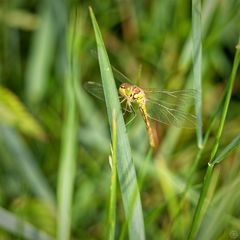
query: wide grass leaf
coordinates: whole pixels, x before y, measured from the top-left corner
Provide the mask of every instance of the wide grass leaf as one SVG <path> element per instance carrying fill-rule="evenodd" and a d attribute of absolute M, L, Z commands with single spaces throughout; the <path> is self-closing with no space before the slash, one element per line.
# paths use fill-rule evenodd
<path fill-rule="evenodd" d="M 112 71 L 101 34 L 99 28 L 92 10 L 90 8 L 90 12 L 95 34 L 97 45 L 98 55 L 103 86 L 106 103 L 108 117 L 109 121 L 110 129 L 112 129 L 112 119 L 114 109 L 116 114 L 116 146 L 117 166 L 117 170 L 123 202 L 126 217 L 129 224 L 128 226 L 129 234 L 129 239 L 133 240 L 134 239 L 140 240 L 145 238 L 145 234 L 143 217 L 142 210 L 137 181 L 135 169 L 133 163 L 129 141 L 127 137 L 124 121 L 121 110 L 117 91 Z"/>

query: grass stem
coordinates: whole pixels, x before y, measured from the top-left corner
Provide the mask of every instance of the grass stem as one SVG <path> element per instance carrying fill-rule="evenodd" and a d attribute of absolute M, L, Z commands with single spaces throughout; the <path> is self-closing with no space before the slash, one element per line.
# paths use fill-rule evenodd
<path fill-rule="evenodd" d="M 227 92 L 220 121 L 219 126 L 215 140 L 215 142 L 211 153 L 210 158 L 207 169 L 204 179 L 203 185 L 194 215 L 193 220 L 188 237 L 188 240 L 194 239 L 201 221 L 202 211 L 202 210 L 205 206 L 207 194 L 211 181 L 211 179 L 213 172 L 215 164 L 213 162 L 215 158 L 219 145 L 226 117 L 228 110 L 232 92 L 233 87 L 235 79 L 236 79 L 236 75 L 239 64 L 240 58 L 240 49 L 236 47 L 236 52 L 233 65 Z"/>

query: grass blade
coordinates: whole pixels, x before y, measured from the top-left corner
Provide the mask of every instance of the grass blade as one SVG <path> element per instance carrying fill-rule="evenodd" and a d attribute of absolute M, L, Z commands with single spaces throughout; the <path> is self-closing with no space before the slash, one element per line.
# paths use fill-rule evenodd
<path fill-rule="evenodd" d="M 50 204 L 51 206 L 55 207 L 55 201 L 54 196 L 52 190 L 47 182 L 46 178 L 43 174 L 40 168 L 37 164 L 37 160 L 35 158 L 33 153 L 29 149 L 26 143 L 16 131 L 3 125 L 2 127 L 0 124 L 0 152 L 4 152 L 8 154 L 13 161 L 15 166 L 20 172 L 23 178 L 25 178 L 26 183 L 31 187 L 31 191 L 39 197 Z"/>
<path fill-rule="evenodd" d="M 201 98 L 202 86 L 201 82 L 202 78 L 202 69 L 201 65 L 202 61 L 202 37 L 201 16 L 201 0 L 192 0 L 192 24 L 193 46 L 193 74 L 194 78 L 195 86 L 197 93 L 195 97 L 195 109 L 197 120 L 197 136 L 198 144 L 199 148 L 202 148 L 202 100 Z"/>
<path fill-rule="evenodd" d="M 140 240 L 145 238 L 144 224 L 142 210 L 139 193 L 137 181 L 136 174 L 132 159 L 130 145 L 126 133 L 126 129 L 121 111 L 119 100 L 116 87 L 111 68 L 106 51 L 99 28 L 92 10 L 90 7 L 90 12 L 95 34 L 97 45 L 100 68 L 106 103 L 108 116 L 110 127 L 112 130 L 112 119 L 113 109 L 117 110 L 116 111 L 116 139 L 117 147 L 116 145 L 117 161 L 117 171 L 122 195 L 125 214 L 129 223 L 128 229 L 129 231 L 129 239 L 132 240 L 136 239 Z"/>
<path fill-rule="evenodd" d="M 110 195 L 109 217 L 108 226 L 109 224 L 108 238 L 109 240 L 113 240 L 115 239 L 115 235 L 116 215 L 116 201 L 117 181 L 116 162 L 116 124 L 115 111 L 113 112 L 112 127 L 112 155 L 110 159 L 111 168 L 112 172 L 111 181 L 111 185 L 110 190 L 111 188 Z"/>
<path fill-rule="evenodd" d="M 76 102 L 74 86 L 74 78 L 77 77 L 73 72 L 71 63 L 72 53 L 72 46 L 74 43 L 74 33 L 76 26 L 74 23 L 74 27 L 70 26 L 70 40 L 68 43 L 70 47 L 70 51 L 68 53 L 69 58 L 67 64 L 67 71 L 65 81 L 65 108 L 64 106 L 65 113 L 65 117 L 63 125 L 62 136 L 62 144 L 61 149 L 57 191 L 58 193 L 58 208 L 57 239 L 61 240 L 66 240 L 70 238 L 71 222 L 71 215 L 72 199 L 74 182 L 75 172 L 76 152 L 77 132 L 76 109 Z M 70 25 L 72 22 L 70 20 Z"/>
<path fill-rule="evenodd" d="M 44 2 L 42 7 L 41 20 L 42 20 L 39 27 L 34 35 L 33 42 L 31 49 L 25 78 L 26 86 L 26 95 L 28 99 L 32 103 L 38 103 L 42 99 L 47 87 L 47 82 L 50 67 L 52 62 L 54 51 L 54 47 L 56 39 L 56 28 L 54 27 L 52 14 L 51 13 L 50 6 Z"/>
<path fill-rule="evenodd" d="M 27 222 L 20 219 L 19 217 L 12 213 L 2 208 L 0 208 L 0 227 L 3 229 L 16 235 L 18 235 L 25 239 L 32 240 L 53 240 L 54 238 L 50 236 L 46 233 L 36 228 L 31 224 Z"/>
<path fill-rule="evenodd" d="M 239 135 L 233 139 L 230 144 L 225 147 L 220 154 L 219 153 L 215 159 L 214 159 L 212 163 L 215 164 L 219 163 L 224 160 L 225 157 L 232 151 L 240 144 L 240 135 Z"/>

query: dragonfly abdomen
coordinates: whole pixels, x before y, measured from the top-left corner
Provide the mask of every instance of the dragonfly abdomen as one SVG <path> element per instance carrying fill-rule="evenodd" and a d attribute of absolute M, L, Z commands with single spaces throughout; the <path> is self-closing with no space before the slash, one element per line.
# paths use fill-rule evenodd
<path fill-rule="evenodd" d="M 155 142 L 153 132 L 148 116 L 146 107 L 144 103 L 140 104 L 142 103 L 139 103 L 139 108 L 145 122 L 148 135 L 149 139 L 150 145 L 152 148 L 155 148 Z"/>

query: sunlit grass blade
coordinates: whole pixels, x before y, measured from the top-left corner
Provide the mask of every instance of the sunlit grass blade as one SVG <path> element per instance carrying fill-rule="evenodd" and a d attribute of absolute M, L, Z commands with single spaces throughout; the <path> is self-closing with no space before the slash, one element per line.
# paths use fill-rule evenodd
<path fill-rule="evenodd" d="M 24 239 L 33 240 L 53 240 L 54 238 L 50 236 L 46 233 L 38 229 L 31 224 L 25 221 L 20 219 L 19 217 L 12 213 L 2 208 L 0 208 L 0 228 L 15 235 L 19 236 Z"/>
<path fill-rule="evenodd" d="M 124 208 L 126 217 L 129 223 L 128 227 L 129 233 L 129 239 L 139 239 L 137 240 L 145 239 L 145 234 L 143 217 L 142 210 L 138 188 L 138 185 L 135 170 L 132 159 L 130 145 L 126 133 L 126 129 L 121 111 L 119 100 L 116 87 L 111 68 L 106 51 L 99 28 L 93 13 L 92 9 L 90 7 L 90 12 L 95 34 L 97 44 L 99 61 L 102 80 L 108 115 L 110 129 L 112 129 L 112 122 L 113 108 L 116 112 L 116 143 L 117 171 L 122 195 Z M 134 205 L 132 203 L 134 199 Z"/>
<path fill-rule="evenodd" d="M 214 161 L 220 142 L 220 140 L 222 133 L 228 109 L 231 97 L 232 91 L 238 68 L 240 60 L 240 49 L 237 47 L 232 70 L 231 75 L 229 81 L 228 88 L 225 99 L 223 109 L 221 116 L 218 130 L 216 135 L 214 144 L 212 149 L 211 154 L 206 173 L 204 179 L 203 185 L 198 202 L 194 215 L 192 224 L 189 232 L 188 239 L 194 239 L 201 221 L 202 214 L 202 210 L 207 202 L 206 196 L 211 182 L 211 180 L 213 173 L 215 164 Z M 240 38 L 239 39 L 238 44 L 237 46 L 239 45 Z"/>
<path fill-rule="evenodd" d="M 197 123 L 196 127 L 197 133 L 198 145 L 200 149 L 202 146 L 202 97 L 201 99 L 202 93 L 202 66 L 201 68 L 202 62 L 202 41 L 201 8 L 201 0 L 192 0 L 192 33 L 193 37 L 192 42 L 193 40 L 193 72 L 195 87 L 197 91 L 197 93 L 195 97 L 195 109 L 197 120 L 196 118 Z"/>
<path fill-rule="evenodd" d="M 0 108 L 2 109 L 0 122 L 3 123 L 13 126 L 17 128 L 22 132 L 29 136 L 34 137 L 40 140 L 45 140 L 46 138 L 46 134 L 39 123 L 34 117 L 28 110 L 18 97 L 12 92 L 8 89 L 3 87 L 0 87 Z"/>
<path fill-rule="evenodd" d="M 110 197 L 109 210 L 108 227 L 109 225 L 108 234 L 108 238 L 109 240 L 113 240 L 115 239 L 115 235 L 116 215 L 116 201 L 117 181 L 116 162 L 116 124 L 115 111 L 113 111 L 112 126 L 112 154 L 110 158 L 111 172 L 112 170 L 111 178 Z"/>
<path fill-rule="evenodd" d="M 74 73 L 72 67 L 72 50 L 75 43 L 74 39 L 75 35 L 74 33 L 77 27 L 73 19 L 70 22 L 68 36 L 70 36 L 67 42 L 68 46 L 68 58 L 66 62 L 67 67 L 66 71 L 66 75 L 64 81 L 65 86 L 64 88 L 65 106 L 64 104 L 65 116 L 63 125 L 62 136 L 62 141 L 60 157 L 60 162 L 58 176 L 57 195 L 58 193 L 58 205 L 57 228 L 57 240 L 66 240 L 70 238 L 71 224 L 71 220 L 72 200 L 76 163 L 76 154 L 77 132 L 76 104 L 76 100 L 74 86 L 74 78 L 77 77 Z M 76 15 L 74 19 L 75 21 Z"/>

